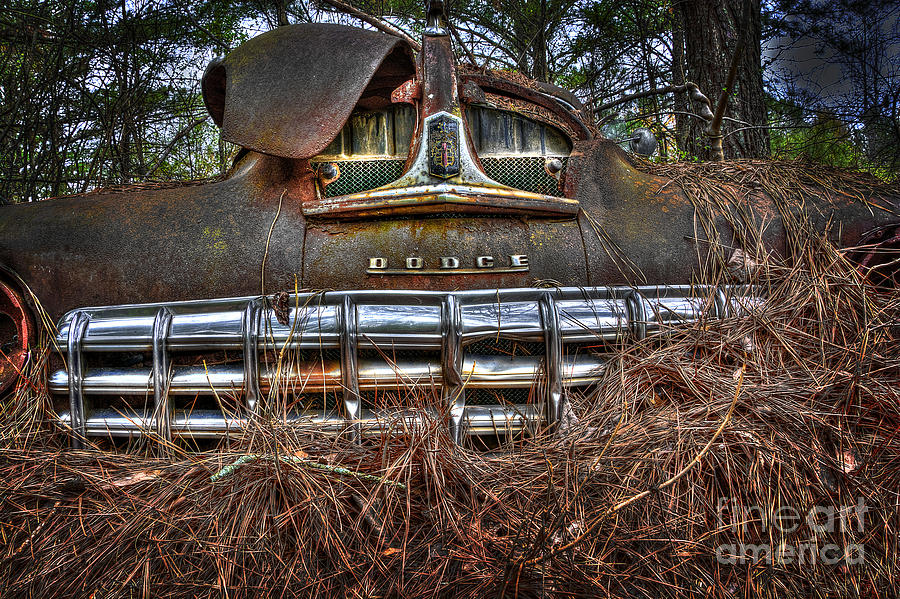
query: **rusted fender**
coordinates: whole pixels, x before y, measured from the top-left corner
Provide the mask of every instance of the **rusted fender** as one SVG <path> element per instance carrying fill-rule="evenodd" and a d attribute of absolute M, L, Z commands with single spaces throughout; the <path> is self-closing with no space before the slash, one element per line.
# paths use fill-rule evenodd
<path fill-rule="evenodd" d="M 107 191 L 0 208 L 0 263 L 17 273 L 30 287 L 54 321 L 70 309 L 81 306 L 232 296 L 259 292 L 267 240 L 269 249 L 265 268 L 267 289 L 293 289 L 295 277 L 302 278 L 302 253 L 305 223 L 300 210 L 302 190 L 311 188 L 308 164 L 254 154 L 247 157 L 228 180 L 209 184 L 158 190 Z"/>
<path fill-rule="evenodd" d="M 222 126 L 222 138 L 246 148 L 272 155 L 293 158 L 306 158 L 316 155 L 333 140 L 355 107 L 376 108 L 390 104 L 390 94 L 395 88 L 415 75 L 415 67 L 410 50 L 404 41 L 386 34 L 333 24 L 300 24 L 278 28 L 253 38 L 207 68 L 202 80 L 202 91 L 207 108 L 217 125 Z"/>
<path fill-rule="evenodd" d="M 687 283 L 708 272 L 714 247 L 730 252 L 743 246 L 744 240 L 732 227 L 735 216 L 741 217 L 749 228 L 762 233 L 760 241 L 767 251 L 783 256 L 787 251 L 786 220 L 802 219 L 821 232 L 827 231 L 832 242 L 841 247 L 856 246 L 869 232 L 881 227 L 900 227 L 900 195 L 860 197 L 824 189 L 787 204 L 757 189 L 746 190 L 722 184 L 721 204 L 715 206 L 704 204 L 686 196 L 677 181 L 641 172 L 632 165 L 627 154 L 609 140 L 597 139 L 576 144 L 569 162 L 565 183 L 566 196 L 578 199 L 582 207 L 579 222 L 584 237 L 588 267 L 588 285 Z"/>

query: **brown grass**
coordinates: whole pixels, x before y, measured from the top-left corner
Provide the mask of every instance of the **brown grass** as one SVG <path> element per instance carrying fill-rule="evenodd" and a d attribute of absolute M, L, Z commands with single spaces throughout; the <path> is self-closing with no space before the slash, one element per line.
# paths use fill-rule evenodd
<path fill-rule="evenodd" d="M 587 597 L 889 597 L 897 595 L 900 468 L 900 293 L 871 286 L 840 252 L 798 219 L 792 223 L 793 254 L 786 262 L 763 255 L 748 275 L 767 300 L 745 317 L 679 326 L 664 341 L 650 339 L 614 350 L 603 382 L 595 389 L 570 397 L 580 423 L 560 435 L 543 434 L 491 454 L 454 446 L 437 420 L 423 430 L 407 430 L 399 419 L 393 434 L 363 445 L 306 430 L 259 421 L 252 432 L 213 453 L 176 452 L 168 459 L 109 451 L 69 451 L 43 420 L 48 405 L 37 360 L 32 376 L 0 410 L 0 594 L 4 597 Z M 729 564 L 730 547 L 739 543 L 805 550 L 804 563 L 747 559 Z M 696 202 L 715 206 L 710 179 L 696 178 Z M 866 512 L 851 510 L 828 527 L 828 511 L 861 504 Z M 244 455 L 263 456 L 235 467 L 213 482 L 211 477 Z M 800 521 L 776 523 L 771 518 L 797 513 Z M 806 519 L 811 512 L 825 528 L 818 533 Z M 841 558 L 831 565 L 823 559 L 833 547 Z"/>

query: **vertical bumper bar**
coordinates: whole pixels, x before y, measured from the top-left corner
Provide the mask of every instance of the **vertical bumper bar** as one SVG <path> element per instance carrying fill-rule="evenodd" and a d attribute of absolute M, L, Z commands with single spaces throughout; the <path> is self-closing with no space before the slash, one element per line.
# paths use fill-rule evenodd
<path fill-rule="evenodd" d="M 89 314 L 78 311 L 70 323 L 67 344 L 67 355 L 69 371 L 69 397 L 71 420 L 71 425 L 73 432 L 71 443 L 72 447 L 76 449 L 82 448 L 86 438 L 86 410 L 82 386 L 84 374 L 82 344 L 90 319 Z"/>
<path fill-rule="evenodd" d="M 465 394 L 464 383 L 462 379 L 463 358 L 462 347 L 462 319 L 459 301 L 454 295 L 448 294 L 443 300 L 441 308 L 442 362 L 443 399 L 450 407 L 450 435 L 455 443 L 460 443 L 463 433 L 463 419 L 465 412 Z"/>
<path fill-rule="evenodd" d="M 153 369 L 152 373 L 154 396 L 154 422 L 156 434 L 162 439 L 167 442 L 171 440 L 171 426 L 173 410 L 168 398 L 170 361 L 166 345 L 166 341 L 170 331 L 173 315 L 170 309 L 163 307 L 156 314 L 153 325 Z"/>
<path fill-rule="evenodd" d="M 637 340 L 643 340 L 647 335 L 647 324 L 649 316 L 646 305 L 646 300 L 642 294 L 635 290 L 630 293 L 626 296 L 626 307 L 632 335 Z"/>
<path fill-rule="evenodd" d="M 245 393 L 245 400 L 248 413 L 253 414 L 257 412 L 261 393 L 259 383 L 259 362 L 258 349 L 260 318 L 260 306 L 258 298 L 248 302 L 242 316 L 242 327 Z"/>
<path fill-rule="evenodd" d="M 341 336 L 341 371 L 344 417 L 351 421 L 351 437 L 357 442 L 361 437 L 361 427 L 359 423 L 361 415 L 361 401 L 358 377 L 358 359 L 357 318 L 355 304 L 350 296 L 346 295 L 338 308 Z"/>
<path fill-rule="evenodd" d="M 539 300 L 540 316 L 545 342 L 545 373 L 546 377 L 545 396 L 545 407 L 547 423 L 551 427 L 556 425 L 562 418 L 564 408 L 562 390 L 562 342 L 560 331 L 559 316 L 552 292 L 545 292 Z"/>

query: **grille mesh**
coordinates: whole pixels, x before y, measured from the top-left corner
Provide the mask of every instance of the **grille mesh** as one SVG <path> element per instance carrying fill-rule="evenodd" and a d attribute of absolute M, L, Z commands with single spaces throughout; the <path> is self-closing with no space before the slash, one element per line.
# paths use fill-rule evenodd
<path fill-rule="evenodd" d="M 491 337 L 468 344 L 465 348 L 468 353 L 486 355 L 525 356 L 543 356 L 545 349 L 545 344 L 542 342 L 523 342 L 505 338 L 498 339 Z"/>
<path fill-rule="evenodd" d="M 361 192 L 377 188 L 392 182 L 399 178 L 403 173 L 405 159 L 377 159 L 375 160 L 364 160 L 342 161 L 337 163 L 340 169 L 340 177 L 325 188 L 324 197 L 333 197 Z M 313 169 L 317 168 L 319 163 L 312 163 Z"/>
<path fill-rule="evenodd" d="M 530 157 L 483 157 L 481 161 L 487 176 L 498 182 L 516 189 L 553 196 L 562 196 L 556 179 L 547 174 L 544 168 L 544 157 L 538 156 Z M 326 187 L 323 196 L 332 197 L 362 192 L 377 188 L 397 180 L 403 173 L 405 159 L 376 159 L 374 160 L 351 160 L 338 162 L 341 175 L 338 179 Z M 321 162 L 312 162 L 313 168 L 317 168 Z M 565 169 L 568 158 L 561 158 Z"/>
<path fill-rule="evenodd" d="M 480 159 L 486 174 L 493 180 L 513 188 L 536 193 L 553 196 L 562 196 L 557 180 L 546 172 L 544 168 L 545 157 L 538 156 L 534 157 L 485 157 Z M 561 158 L 564 170 L 567 163 L 568 158 Z"/>
<path fill-rule="evenodd" d="M 466 405 L 508 405 L 527 404 L 531 394 L 531 390 L 523 388 L 500 388 L 496 389 L 468 389 L 466 392 Z"/>

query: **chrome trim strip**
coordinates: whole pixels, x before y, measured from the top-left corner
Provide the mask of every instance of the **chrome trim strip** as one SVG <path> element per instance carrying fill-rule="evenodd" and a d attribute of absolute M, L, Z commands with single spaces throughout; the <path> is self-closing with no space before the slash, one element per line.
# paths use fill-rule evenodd
<path fill-rule="evenodd" d="M 374 275 L 454 275 L 465 274 L 469 275 L 490 274 L 502 274 L 528 272 L 529 266 L 522 266 L 520 267 L 498 267 L 476 268 L 455 268 L 433 269 L 389 269 L 367 268 L 366 273 Z"/>
<path fill-rule="evenodd" d="M 422 427 L 426 422 L 426 417 L 437 418 L 436 414 L 420 411 L 384 410 L 362 410 L 358 420 L 349 422 L 339 416 L 316 413 L 293 412 L 287 415 L 284 423 L 296 426 L 309 425 L 318 430 L 340 433 L 345 432 L 350 424 L 359 426 L 362 436 L 376 436 L 382 434 L 405 434 L 415 427 Z M 514 434 L 525 430 L 527 423 L 537 420 L 542 409 L 541 405 L 520 404 L 505 406 L 467 406 L 463 419 L 468 434 L 478 436 L 501 434 Z M 213 439 L 239 433 L 248 427 L 248 418 L 224 414 L 217 410 L 176 410 L 172 422 L 172 437 L 196 439 Z M 136 438 L 152 430 L 152 418 L 138 413 L 127 413 L 108 410 L 96 410 L 85 422 L 86 435 L 93 437 Z M 59 415 L 59 423 L 64 426 L 69 426 L 71 421 L 70 413 L 64 412 Z"/>
<path fill-rule="evenodd" d="M 541 373 L 542 356 L 508 356 L 463 354 L 460 377 L 467 389 L 531 388 Z M 405 389 L 417 386 L 444 388 L 442 364 L 434 359 L 411 360 L 403 359 L 392 360 L 388 350 L 387 359 L 358 359 L 358 381 L 360 391 Z M 280 373 L 272 364 L 261 369 L 260 376 L 260 389 L 269 392 L 277 379 L 279 386 L 292 389 L 299 393 L 318 393 L 344 390 L 340 361 L 335 360 L 284 363 Z M 167 391 L 170 397 L 221 394 L 238 394 L 245 385 L 242 365 L 174 366 Z M 83 392 L 91 395 L 106 396 L 125 395 L 144 396 L 153 392 L 152 373 L 145 368 L 88 368 L 81 381 Z M 565 387 L 584 386 L 594 382 L 604 373 L 605 361 L 592 353 L 564 356 L 561 381 Z M 65 393 L 68 388 L 67 370 L 59 370 L 51 374 L 49 384 L 51 393 Z"/>
<path fill-rule="evenodd" d="M 378 200 L 385 202 L 384 206 L 415 205 L 419 199 L 429 197 L 452 203 L 460 203 L 467 198 L 474 198 L 487 195 L 498 198 L 543 201 L 577 208 L 579 202 L 571 199 L 544 195 L 508 187 L 480 175 L 476 184 L 447 182 L 427 184 L 411 187 L 412 181 L 396 187 L 394 183 L 373 190 L 340 196 L 335 196 L 322 199 L 323 203 L 335 204 L 352 200 L 369 201 Z M 309 214 L 318 214 L 328 212 L 323 208 L 308 209 Z"/>
<path fill-rule="evenodd" d="M 359 348 L 388 347 L 399 349 L 441 349 L 440 305 L 445 292 L 357 291 L 301 295 L 291 299 L 290 321 L 298 321 L 294 328 L 279 324 L 270 309 L 263 311 L 269 342 L 295 349 L 339 348 L 341 335 L 337 320 L 337 310 L 345 295 L 351 297 L 357 306 Z M 243 332 L 247 304 L 253 297 L 229 299 L 80 309 L 65 315 L 59 325 L 58 343 L 65 345 L 71 320 L 76 311 L 91 314 L 91 323 L 83 344 L 84 351 L 152 351 L 152 323 L 158 309 L 164 305 L 173 311 L 172 329 L 167 341 L 169 351 L 242 350 L 244 345 Z M 662 287 L 658 288 L 593 287 L 550 289 L 560 312 L 560 331 L 564 343 L 620 340 L 639 326 L 635 322 L 649 324 L 654 331 L 665 325 L 696 318 L 708 300 L 688 297 L 689 293 L 709 297 L 717 291 L 710 287 Z M 545 289 L 507 289 L 454 293 L 460 303 L 463 327 L 463 344 L 498 335 L 521 340 L 540 341 L 543 335 L 535 304 Z M 730 305 L 753 307 L 733 288 L 726 288 Z M 659 310 L 650 310 L 652 318 L 639 312 L 648 303 L 659 303 Z M 634 293 L 650 296 L 652 300 L 638 301 Z M 265 348 L 268 339 L 258 338 L 259 349 Z"/>

